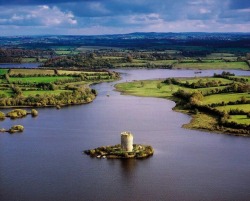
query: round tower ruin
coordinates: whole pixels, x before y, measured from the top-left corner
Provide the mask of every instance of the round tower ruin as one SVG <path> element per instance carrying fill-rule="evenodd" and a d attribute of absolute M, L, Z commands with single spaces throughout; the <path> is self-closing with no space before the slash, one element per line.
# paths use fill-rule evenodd
<path fill-rule="evenodd" d="M 121 135 L 121 146 L 122 150 L 128 152 L 132 152 L 133 150 L 133 137 L 132 133 L 125 131 L 127 132 L 122 132 Z"/>

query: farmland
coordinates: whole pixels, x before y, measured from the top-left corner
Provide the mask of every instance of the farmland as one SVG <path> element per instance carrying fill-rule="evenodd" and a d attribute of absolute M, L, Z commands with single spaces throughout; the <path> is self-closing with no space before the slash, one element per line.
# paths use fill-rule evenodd
<path fill-rule="evenodd" d="M 191 63 L 193 62 L 188 63 L 184 61 L 181 63 L 177 63 L 179 64 L 174 65 L 174 68 L 181 69 L 234 69 L 245 70 L 249 70 L 249 66 L 244 62 L 224 62 L 221 60 L 212 60 L 214 61 L 205 62 L 199 62 L 201 63 L 195 62 Z"/>
<path fill-rule="evenodd" d="M 219 56 L 227 53 L 216 54 L 212 57 L 209 55 L 201 57 L 195 56 L 184 57 L 181 53 L 177 52 L 175 55 L 167 53 L 170 51 L 149 52 L 137 51 L 116 51 L 108 52 L 99 50 L 99 51 L 85 53 L 73 54 L 66 56 L 61 56 L 49 59 L 43 63 L 43 67 L 76 67 L 84 69 L 97 68 L 156 68 L 179 69 L 195 69 L 199 70 L 208 69 L 227 69 L 246 70 L 250 70 L 249 64 L 244 56 L 241 60 L 233 59 L 226 59 Z"/>
<path fill-rule="evenodd" d="M 116 80 L 119 76 L 117 73 L 108 71 L 78 71 L 75 74 L 75 71 L 63 70 L 61 75 L 57 70 L 33 69 L 3 69 L 0 78 L 0 107 L 14 107 L 21 106 L 32 107 L 61 106 L 87 103 L 92 101 L 98 93 L 89 87 L 90 84 L 98 82 L 109 81 Z"/>

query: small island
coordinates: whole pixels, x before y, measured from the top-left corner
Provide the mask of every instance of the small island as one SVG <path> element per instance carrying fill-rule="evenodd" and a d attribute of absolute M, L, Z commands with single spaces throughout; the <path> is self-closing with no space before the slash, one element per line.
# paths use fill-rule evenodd
<path fill-rule="evenodd" d="M 0 128 L 0 132 L 7 132 L 11 134 L 16 133 L 20 133 L 24 131 L 24 126 L 20 125 L 15 125 L 13 126 L 9 129 L 7 130 L 3 128 Z"/>
<path fill-rule="evenodd" d="M 141 159 L 146 158 L 153 155 L 154 151 L 154 149 L 149 145 L 133 144 L 133 137 L 132 133 L 128 132 L 122 132 L 121 135 L 121 144 L 119 144 L 111 146 L 104 146 L 93 149 L 87 150 L 84 151 L 84 153 L 91 156 L 92 157 L 100 158 L 117 159 L 125 159 L 130 158 Z"/>

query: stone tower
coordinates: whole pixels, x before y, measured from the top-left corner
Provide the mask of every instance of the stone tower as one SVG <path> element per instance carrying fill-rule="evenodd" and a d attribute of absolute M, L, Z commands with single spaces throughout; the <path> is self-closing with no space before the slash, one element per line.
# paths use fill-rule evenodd
<path fill-rule="evenodd" d="M 121 135 L 121 147 L 123 151 L 132 152 L 133 150 L 133 137 L 132 133 L 128 132 L 122 132 Z"/>

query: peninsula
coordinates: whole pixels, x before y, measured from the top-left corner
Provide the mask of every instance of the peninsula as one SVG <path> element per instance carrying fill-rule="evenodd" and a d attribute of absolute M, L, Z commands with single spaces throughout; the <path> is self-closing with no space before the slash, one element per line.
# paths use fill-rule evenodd
<path fill-rule="evenodd" d="M 215 74 L 211 77 L 176 78 L 167 78 L 164 80 L 145 80 L 115 84 L 116 89 L 124 94 L 139 96 L 165 98 L 175 101 L 176 105 L 174 110 L 186 113 L 192 115 L 193 118 L 189 124 L 183 125 L 183 127 L 191 129 L 202 129 L 210 131 L 243 136 L 250 136 L 250 98 L 249 94 L 250 90 L 250 81 L 249 76 L 235 76 L 234 74 L 227 72 L 222 72 L 222 74 Z"/>
<path fill-rule="evenodd" d="M 0 69 L 0 108 L 25 107 L 55 107 L 59 108 L 63 106 L 83 104 L 92 102 L 97 95 L 97 91 L 88 87 L 92 84 L 96 83 L 113 81 L 119 78 L 119 74 L 115 72 L 104 70 L 95 71 L 95 70 L 88 71 L 79 69 L 40 69 L 39 68 L 33 69 L 22 69 Z"/>

